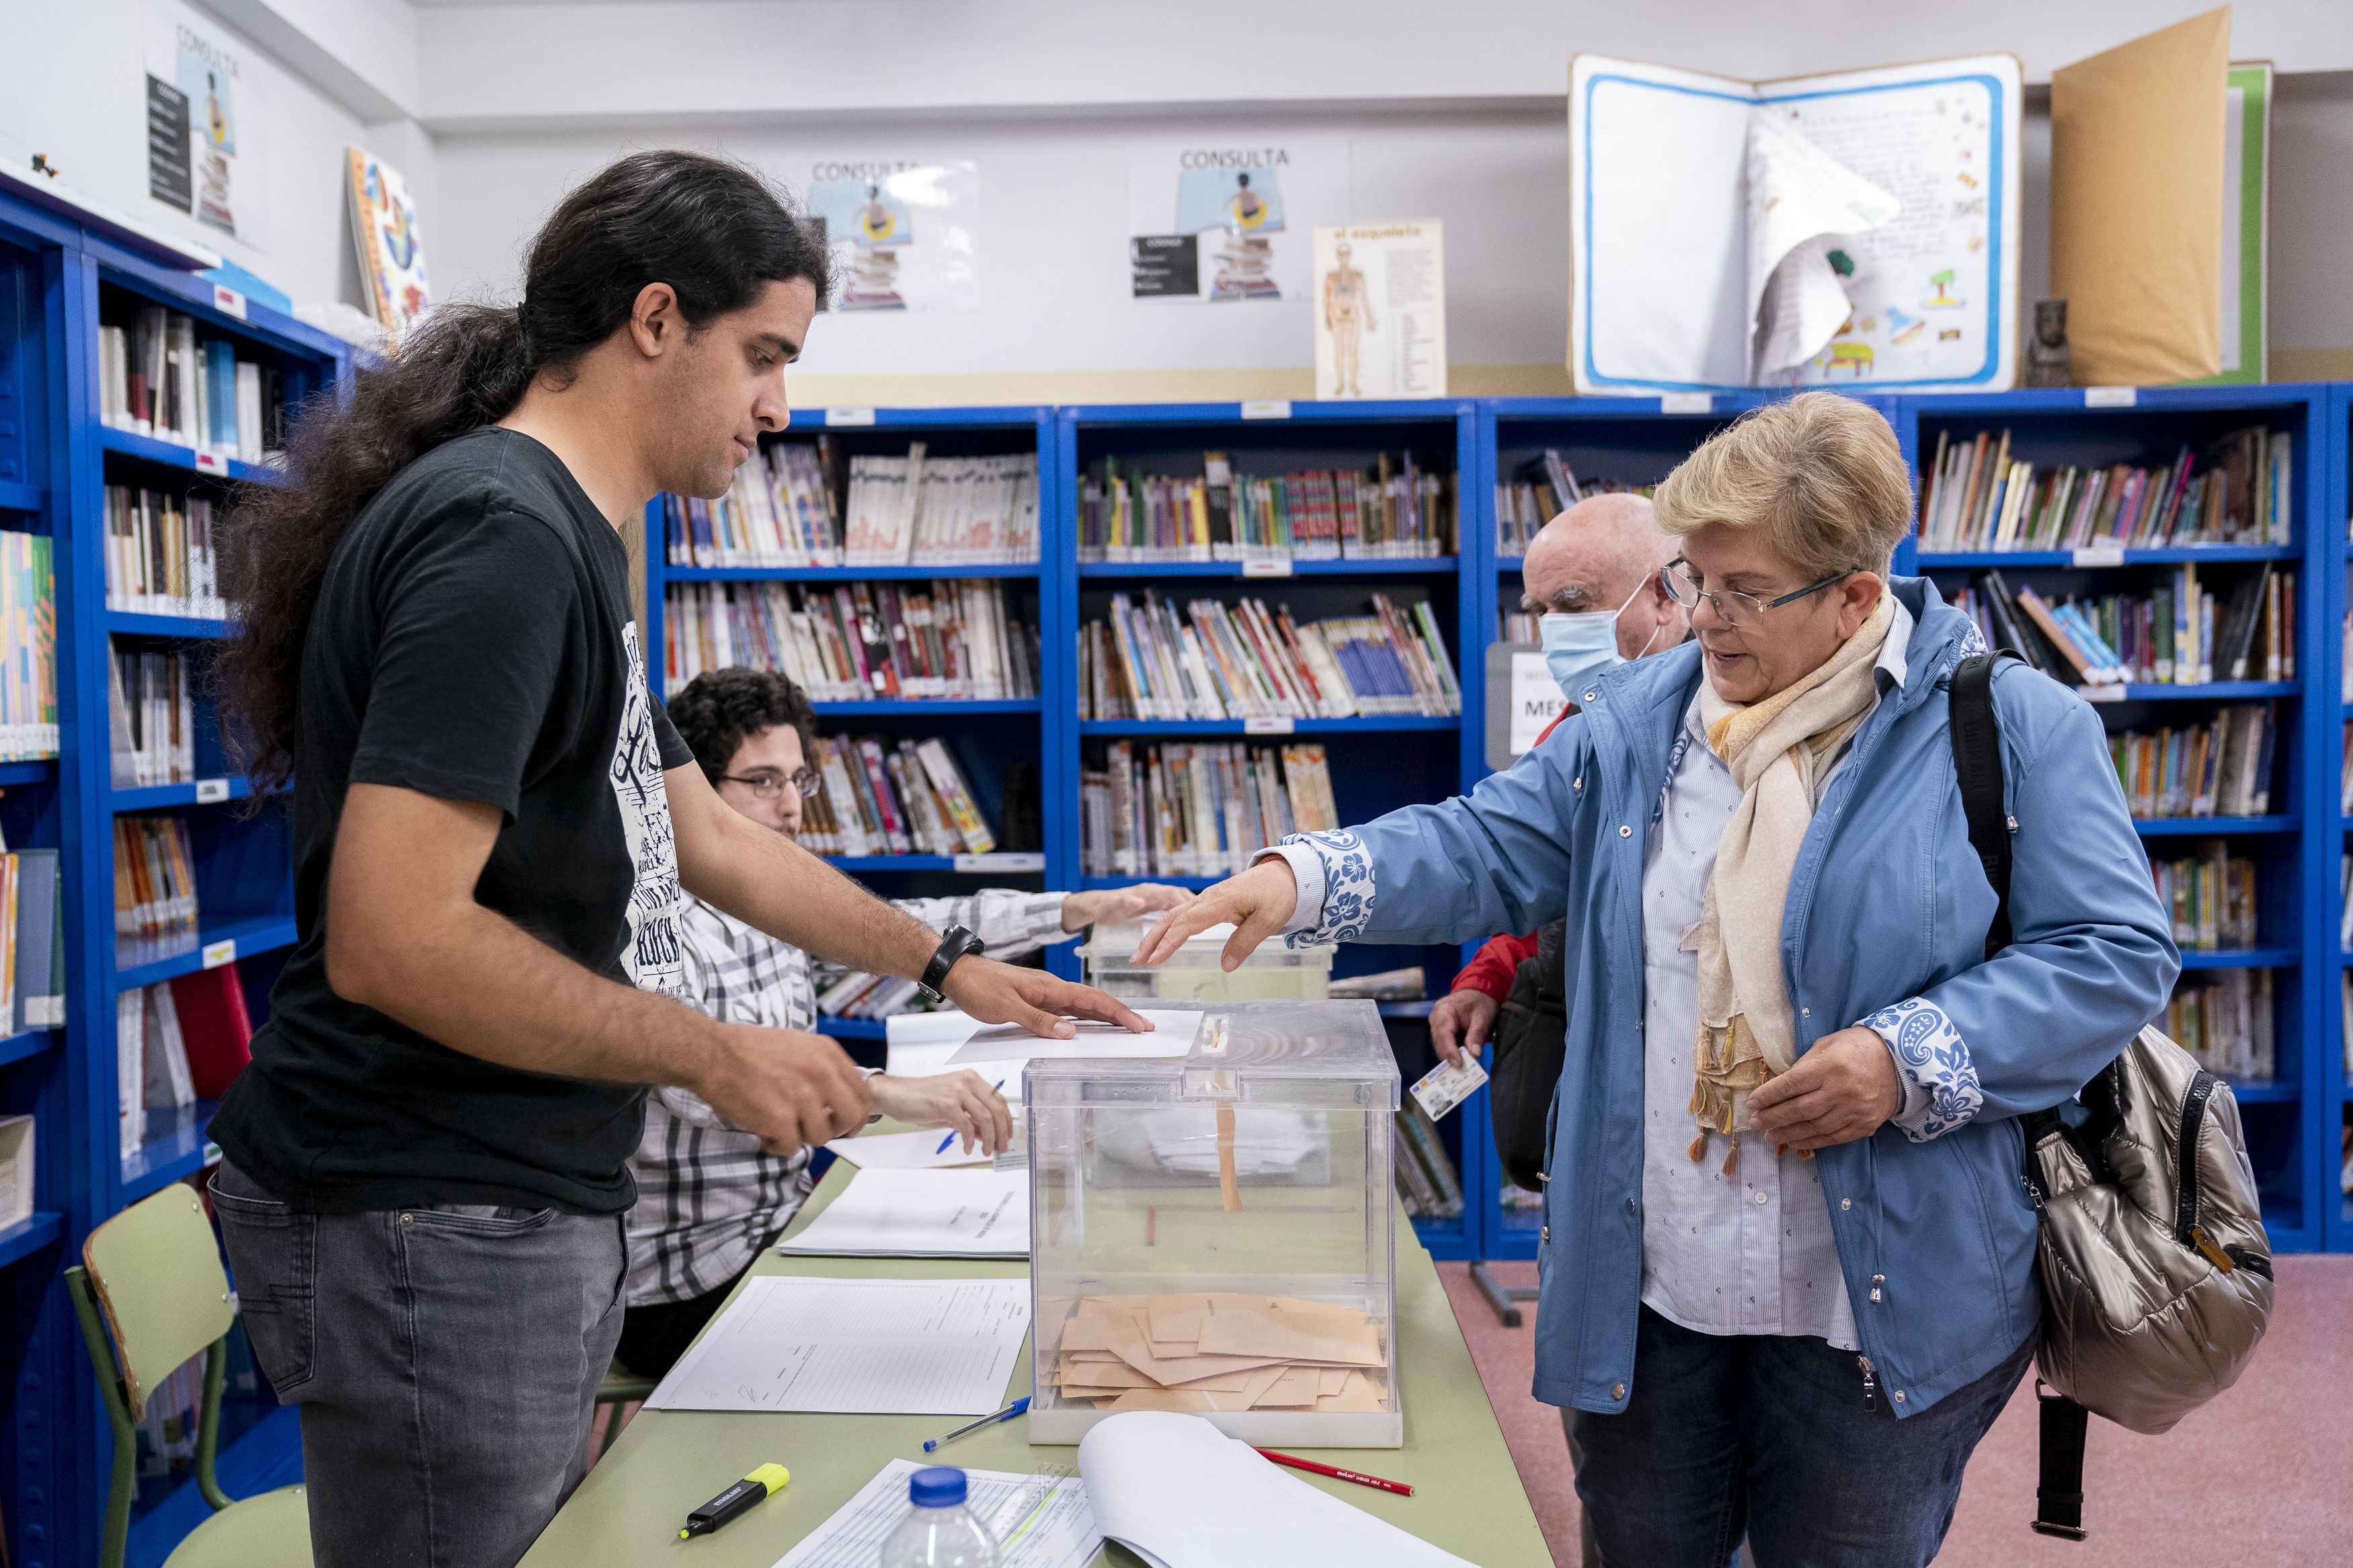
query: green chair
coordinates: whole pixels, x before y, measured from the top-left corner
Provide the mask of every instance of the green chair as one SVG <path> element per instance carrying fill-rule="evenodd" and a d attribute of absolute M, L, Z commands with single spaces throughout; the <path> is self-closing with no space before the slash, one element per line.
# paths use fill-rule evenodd
<path fill-rule="evenodd" d="M 227 1333 L 236 1315 L 215 1236 L 195 1191 L 176 1184 L 127 1209 L 91 1232 L 83 1247 L 83 1263 L 65 1274 L 112 1427 L 114 1454 L 100 1568 L 122 1568 L 135 1482 L 135 1423 L 143 1413 L 147 1397 L 166 1376 L 201 1350 L 206 1354 L 195 1474 L 200 1493 L 215 1512 L 172 1552 L 165 1568 L 310 1568 L 312 1563 L 305 1489 L 298 1484 L 239 1501 L 228 1498 L 216 1483 L 215 1463 Z"/>
<path fill-rule="evenodd" d="M 657 1383 L 631 1373 L 616 1359 L 610 1365 L 595 1397 L 596 1405 L 608 1407 L 606 1431 L 597 1450 L 599 1458 L 611 1447 L 622 1426 L 621 1409 L 626 1405 L 642 1403 L 655 1389 Z"/>

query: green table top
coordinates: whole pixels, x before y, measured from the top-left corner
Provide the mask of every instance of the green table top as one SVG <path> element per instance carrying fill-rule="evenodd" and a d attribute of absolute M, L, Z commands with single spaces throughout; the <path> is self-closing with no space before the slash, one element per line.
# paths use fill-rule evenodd
<path fill-rule="evenodd" d="M 672 1563 L 701 1568 L 768 1568 L 897 1457 L 924 1462 L 922 1442 L 961 1423 L 958 1416 L 687 1412 L 641 1410 L 522 1560 L 527 1568 L 568 1568 Z M 1550 1567 L 1550 1556 L 1432 1262 L 1400 1211 L 1398 1226 L 1397 1334 L 1406 1439 L 1402 1449 L 1298 1450 L 1303 1456 L 1410 1483 L 1416 1494 L 1407 1498 L 1297 1471 L 1288 1472 L 1485 1568 Z M 1024 1261 L 786 1258 L 770 1248 L 753 1266 L 752 1273 L 866 1278 L 1018 1278 L 1027 1274 Z M 1028 1473 L 1050 1463 L 1077 1469 L 1074 1446 L 1030 1446 L 1023 1417 L 960 1438 L 935 1459 L 973 1468 Z M 788 1489 L 713 1535 L 682 1542 L 677 1533 L 687 1513 L 757 1465 L 774 1460 L 792 1472 Z M 838 1162 L 786 1234 L 797 1231 L 842 1191 L 851 1173 Z M 1026 1347 L 1009 1384 L 1006 1403 L 1031 1389 L 1030 1356 Z M 1136 1564 L 1125 1550 L 1107 1546 L 1096 1564 Z"/>

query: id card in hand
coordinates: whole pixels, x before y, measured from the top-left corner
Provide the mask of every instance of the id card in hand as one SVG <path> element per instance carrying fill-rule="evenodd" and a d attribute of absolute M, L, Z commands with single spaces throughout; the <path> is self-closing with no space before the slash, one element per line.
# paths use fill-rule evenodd
<path fill-rule="evenodd" d="M 1465 1055 L 1458 1063 L 1442 1063 L 1412 1085 L 1410 1093 L 1432 1121 L 1437 1121 L 1461 1103 L 1489 1079 L 1487 1072 L 1473 1059 Z"/>

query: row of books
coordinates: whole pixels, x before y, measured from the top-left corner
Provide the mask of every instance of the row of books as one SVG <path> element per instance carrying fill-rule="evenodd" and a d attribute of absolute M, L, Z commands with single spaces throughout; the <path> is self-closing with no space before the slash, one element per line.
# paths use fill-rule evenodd
<path fill-rule="evenodd" d="M 1516 479 L 1496 484 L 1497 554 L 1510 558 L 1525 554 L 1535 535 L 1552 517 L 1591 496 L 1606 493 L 1651 494 L 1655 485 L 1632 486 L 1612 479 L 1580 479 L 1562 450 L 1548 447 L 1522 466 Z"/>
<path fill-rule="evenodd" d="M 2253 948 L 2258 942 L 2257 872 L 2252 859 L 2231 854 L 2222 839 L 2200 841 L 2190 855 L 2151 861 L 2151 869 L 2158 895 L 2170 911 L 2173 936 L 2179 949 L 2199 952 L 2240 951 Z"/>
<path fill-rule="evenodd" d="M 105 486 L 107 608 L 127 612 L 222 619 L 228 614 L 221 585 L 217 538 L 212 504 L 204 499 L 128 486 Z"/>
<path fill-rule="evenodd" d="M 1191 600 L 1180 619 L 1175 605 L 1147 589 L 1140 605 L 1123 594 L 1112 595 L 1105 620 L 1086 622 L 1080 637 L 1080 705 L 1082 719 L 1204 720 L 1460 714 L 1461 700 L 1447 643 L 1427 600 L 1398 606 L 1383 595 L 1371 595 L 1371 615 L 1296 624 L 1285 605 L 1270 613 L 1263 601 L 1244 597 L 1232 606 L 1209 597 Z"/>
<path fill-rule="evenodd" d="M 0 1035 L 58 1027 L 66 1023 L 65 931 L 59 851 L 53 847 L 8 850 L 0 843 Z"/>
<path fill-rule="evenodd" d="M 135 1470 L 139 1484 L 137 1502 L 142 1512 L 185 1482 L 195 1465 L 199 1446 L 202 1394 L 206 1359 L 198 1355 L 179 1365 L 146 1392 L 142 1415 L 133 1426 Z M 259 1398 L 263 1389 L 242 1318 L 234 1320 L 223 1338 L 224 1398 Z"/>
<path fill-rule="evenodd" d="M 2208 543 L 2287 545 L 2292 542 L 2294 443 L 2291 434 L 2253 426 L 2229 433 L 2210 444 L 2202 460 L 2186 445 L 2162 467 L 2126 465 L 2041 467 L 2011 456 L 2010 430 L 1955 441 L 1941 430 L 1921 483 L 1919 536 L 1922 552 L 2144 547 Z"/>
<path fill-rule="evenodd" d="M 665 598 L 665 690 L 673 693 L 701 672 L 740 665 L 783 671 L 818 702 L 902 699 L 988 700 L 1037 697 L 1039 648 L 1036 627 L 1009 617 L 1000 584 L 988 579 L 900 584 L 676 584 Z"/>
<path fill-rule="evenodd" d="M 2353 853 L 2346 853 L 2340 857 L 2340 949 L 2353 953 Z M 2346 1042 L 2348 1062 L 2353 1062 L 2353 1036 L 2348 1036 Z M 2353 1071 L 2348 1071 L 2348 1082 L 2353 1082 Z"/>
<path fill-rule="evenodd" d="M 1411 454 L 1377 454 L 1371 468 L 1305 471 L 1263 476 L 1236 472 L 1226 453 L 1208 452 L 1198 477 L 1150 473 L 1106 458 L 1081 480 L 1079 561 L 1128 563 L 1430 558 L 1452 554 L 1455 548 L 1455 489 L 1452 477 L 1419 468 Z"/>
<path fill-rule="evenodd" d="M 1106 747 L 1104 767 L 1081 773 L 1082 873 L 1095 876 L 1220 876 L 1244 870 L 1252 853 L 1295 833 L 1330 830 L 1340 826 L 1325 749 L 1317 743 L 1260 747 L 1219 743 L 1135 746 L 1122 741 Z"/>
<path fill-rule="evenodd" d="M 1398 1193 L 1409 1216 L 1440 1219 L 1459 1218 L 1463 1212 L 1464 1200 L 1459 1173 L 1440 1140 L 1437 1126 L 1409 1096 L 1405 1104 L 1393 1112 L 1393 1175 Z"/>
<path fill-rule="evenodd" d="M 147 1110 L 182 1109 L 217 1099 L 248 1062 L 252 1029 L 237 968 L 232 963 L 118 993 L 116 999 L 116 1042 L 121 1152 L 127 1157 L 142 1144 Z"/>
<path fill-rule="evenodd" d="M 2200 1066 L 2234 1082 L 2270 1082 L 2276 1077 L 2273 972 L 2265 968 L 2195 971 L 2181 977 L 2158 1026 L 2195 1058 Z"/>
<path fill-rule="evenodd" d="M 667 494 L 662 498 L 666 560 L 670 565 L 705 568 L 1029 563 L 1039 560 L 1039 491 L 1035 454 L 931 458 L 923 442 L 913 442 L 906 457 L 845 456 L 828 437 L 814 442 L 773 442 L 738 468 L 727 495 L 709 501 Z"/>
<path fill-rule="evenodd" d="M 2150 819 L 2257 816 L 2268 814 L 2276 734 L 2276 715 L 2269 703 L 2218 709 L 2211 721 L 2147 731 L 2127 730 L 2110 734 L 2111 752 L 2133 816 Z M 2348 770 L 2348 809 L 2353 809 L 2353 770 Z"/>
<path fill-rule="evenodd" d="M 172 950 L 182 940 L 195 936 L 198 921 L 197 889 L 187 822 L 179 816 L 126 815 L 115 817 L 113 842 L 115 929 L 120 950 L 133 962 L 144 962 L 135 954 Z"/>
<path fill-rule="evenodd" d="M 821 790 L 807 799 L 797 841 L 814 853 L 842 856 L 987 854 L 997 845 L 953 754 L 942 739 L 889 741 L 879 736 L 818 739 L 810 763 L 820 773 Z"/>
<path fill-rule="evenodd" d="M 189 660 L 179 651 L 150 652 L 126 648 L 110 641 L 111 783 L 118 789 L 190 782 L 195 779 L 193 675 Z"/>
<path fill-rule="evenodd" d="M 52 539 L 47 536 L 8 531 L 0 532 L 0 761 L 57 757 L 59 748 Z"/>
<path fill-rule="evenodd" d="M 820 976 L 821 986 L 816 997 L 818 1013 L 822 1016 L 871 1019 L 882 1019 L 901 1014 L 931 1010 L 926 997 L 915 981 L 863 972 L 836 971 L 829 966 Z"/>
<path fill-rule="evenodd" d="M 2191 685 L 2223 680 L 2294 680 L 2295 574 L 2265 563 L 2241 575 L 2225 601 L 2201 584 L 2197 567 L 2184 564 L 2145 595 L 2109 595 L 2047 599 L 2030 585 L 2011 588 L 1998 570 L 1979 574 L 1973 587 L 1957 591 L 1952 603 L 1975 619 L 1989 646 L 2010 647 L 2056 679 L 2090 687 L 2131 683 Z"/>
<path fill-rule="evenodd" d="M 194 318 L 159 307 L 141 307 L 129 325 L 100 325 L 99 374 L 101 422 L 106 425 L 224 458 L 259 464 L 282 447 L 284 390 L 279 371 L 270 364 L 237 359 L 235 345 L 227 340 L 197 338 Z"/>

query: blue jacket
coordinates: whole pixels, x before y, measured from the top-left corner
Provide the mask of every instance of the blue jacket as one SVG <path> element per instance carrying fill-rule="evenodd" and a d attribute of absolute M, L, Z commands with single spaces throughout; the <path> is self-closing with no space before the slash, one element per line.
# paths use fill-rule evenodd
<path fill-rule="evenodd" d="M 1819 1153 L 1837 1249 L 1862 1346 L 1897 1416 L 1915 1415 L 1996 1367 L 2038 1326 L 2037 1217 L 2021 1183 L 2022 1137 L 2016 1116 L 2064 1101 L 2164 1007 L 2180 964 L 2095 711 L 2063 685 L 2010 663 L 1994 683 L 2013 835 L 2012 945 L 1989 962 L 1982 950 L 1996 900 L 1968 837 L 1948 740 L 1947 678 L 1954 663 L 1982 647 L 1974 626 L 1924 579 L 1894 579 L 1893 589 L 1915 616 L 1904 688 L 1887 689 L 1819 805 L 1793 871 L 1782 929 L 1785 975 L 1800 1047 L 1915 995 L 1936 1004 L 1956 1026 L 1984 1097 L 1974 1119 L 1917 1144 L 1894 1127 Z M 1583 712 L 1466 797 L 1404 809 L 1324 842 L 1329 883 L 1322 927 L 1380 943 L 1452 943 L 1568 917 L 1567 1056 L 1553 1102 L 1534 1394 L 1543 1402 L 1607 1414 L 1623 1409 L 1633 1385 L 1641 1266 L 1645 1049 L 1640 897 L 1648 828 L 1683 714 L 1701 676 L 1695 644 L 1594 678 Z"/>

